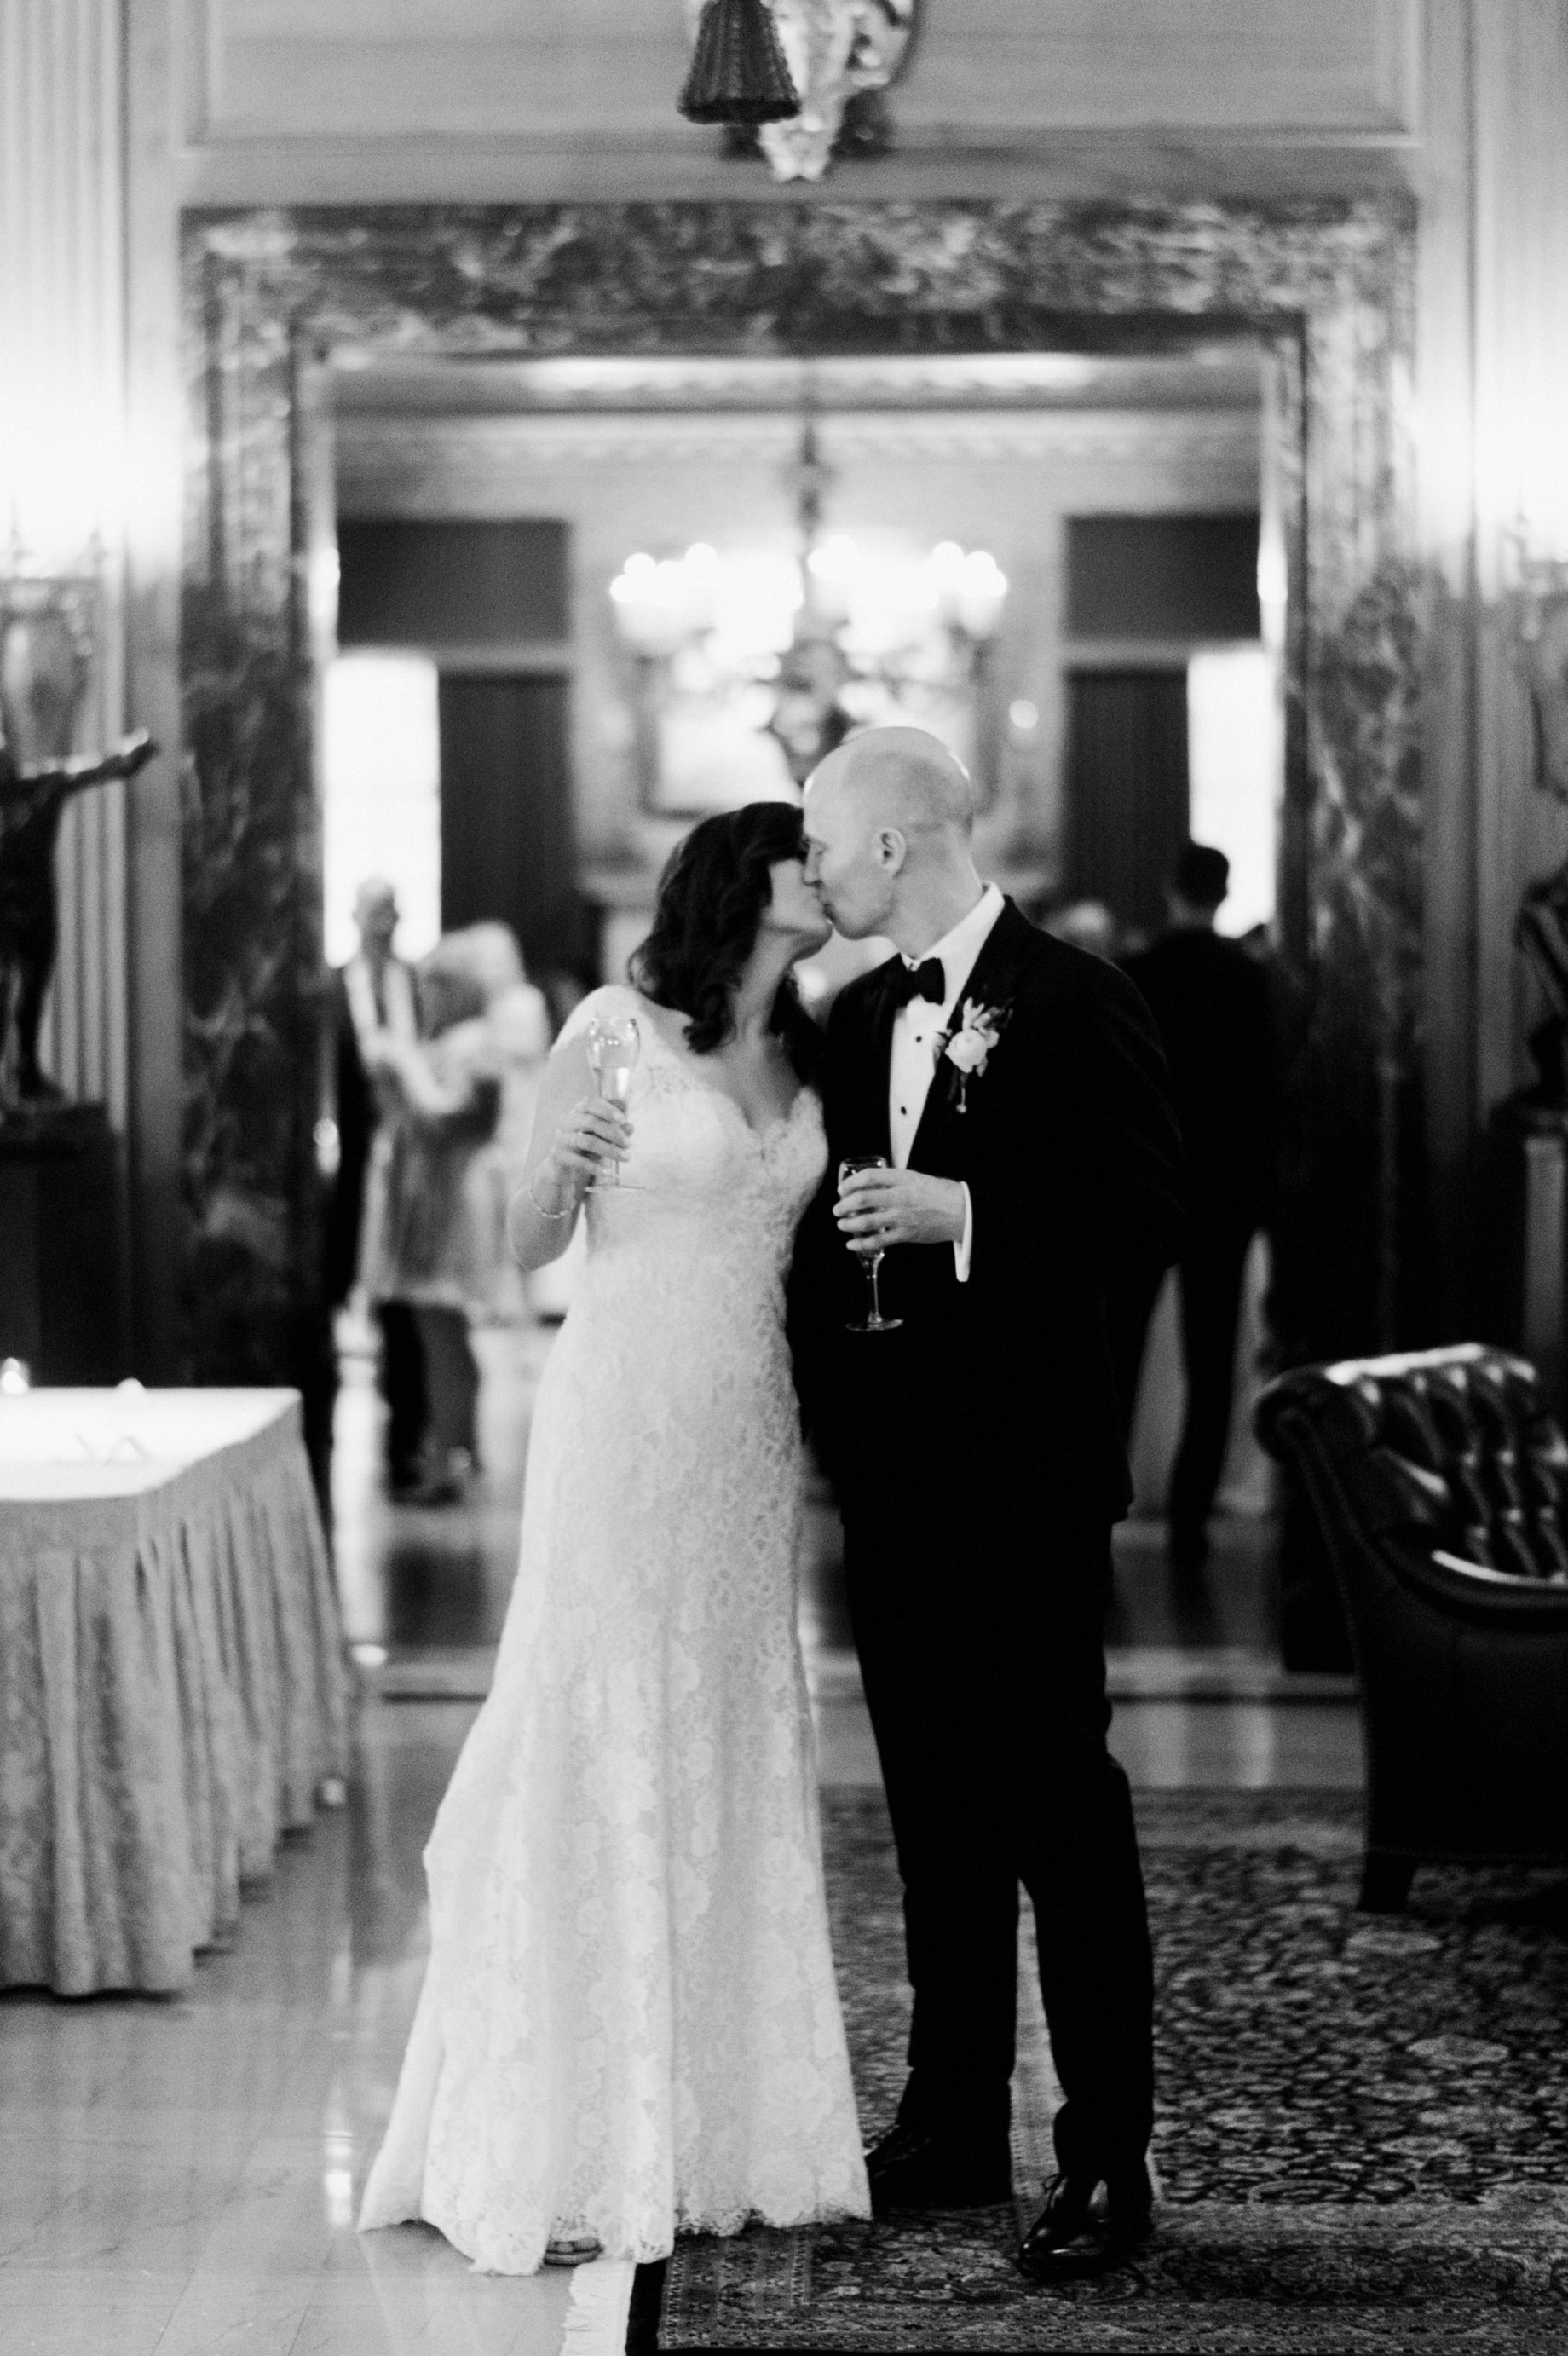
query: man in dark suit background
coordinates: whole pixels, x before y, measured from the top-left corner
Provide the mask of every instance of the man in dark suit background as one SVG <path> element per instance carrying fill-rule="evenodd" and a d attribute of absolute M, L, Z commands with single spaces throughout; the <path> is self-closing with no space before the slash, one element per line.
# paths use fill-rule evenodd
<path fill-rule="evenodd" d="M 413 969 L 393 953 L 400 912 L 393 886 L 382 878 L 369 878 L 357 892 L 354 915 L 360 937 L 359 953 L 330 975 L 326 1006 L 324 1124 L 330 1141 L 324 1162 L 329 1183 L 324 1270 L 328 1307 L 336 1311 L 346 1302 L 357 1279 L 368 1176 L 379 1110 L 367 1067 L 366 1048 L 379 1032 L 413 1043 L 419 1032 Z M 379 1379 L 388 1411 L 384 1450 L 389 1484 L 395 1492 L 416 1487 L 421 1475 L 421 1449 L 427 1416 L 422 1355 L 413 1310 L 402 1301 L 378 1304 L 380 1342 Z"/>
<path fill-rule="evenodd" d="M 1183 1357 L 1188 1388 L 1185 1424 L 1171 1478 L 1168 1508 L 1170 1560 L 1178 1576 L 1193 1578 L 1208 1560 L 1207 1529 L 1224 1462 L 1232 1414 L 1237 1330 L 1246 1261 L 1253 1239 L 1273 1215 L 1276 1154 L 1276 1059 L 1268 975 L 1257 959 L 1214 930 L 1229 886 L 1229 862 L 1219 850 L 1189 842 L 1183 849 L 1168 891 L 1168 929 L 1151 948 L 1128 960 L 1125 969 L 1153 1014 L 1163 1043 L 1187 1156 L 1189 1219 L 1178 1265 Z M 1131 1425 L 1147 1334 L 1160 1285 L 1154 1279 L 1125 1294 L 1115 1336 L 1117 1379 L 1125 1419 Z"/>
<path fill-rule="evenodd" d="M 1128 1783 L 1108 1751 L 1103 1622 L 1110 1593 L 1110 1533 L 1131 1494 L 1106 1325 L 1106 1290 L 1132 1271 L 1146 1285 L 1170 1261 L 1179 1224 L 1180 1152 L 1156 1033 L 1138 996 L 1114 967 L 1040 934 L 973 866 L 969 779 L 935 737 L 901 726 L 853 736 L 814 774 L 805 800 L 806 873 L 842 935 L 890 937 L 901 953 L 844 988 L 830 1016 L 823 1085 L 829 1169 L 798 1236 L 790 1288 L 790 1328 L 805 1419 L 844 1510 L 846 1586 L 898 1849 L 914 2004 L 908 2079 L 895 2124 L 867 2156 L 877 2211 L 1006 2201 L 1020 1881 L 1034 1901 L 1044 2005 L 1065 2101 L 1054 2126 L 1061 2174 L 1019 2258 L 1038 2279 L 1066 2278 L 1124 2256 L 1147 2232 L 1150 2195 L 1145 2156 L 1153 2116 L 1152 1964 Z M 885 1250 L 880 1295 L 893 1330 L 855 1333 L 867 1304 L 859 1253 Z M 885 1163 L 839 1183 L 839 1161 L 876 1156 Z"/>

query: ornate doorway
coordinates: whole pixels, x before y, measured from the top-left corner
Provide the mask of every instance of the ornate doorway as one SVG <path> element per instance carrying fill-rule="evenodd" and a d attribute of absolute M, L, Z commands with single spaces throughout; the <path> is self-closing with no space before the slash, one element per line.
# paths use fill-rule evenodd
<path fill-rule="evenodd" d="M 1420 1325 L 1423 1284 L 1417 1041 L 1421 853 L 1408 410 L 1414 222 L 1401 202 L 1315 200 L 1269 205 L 710 203 L 192 214 L 185 221 L 186 331 L 190 393 L 183 661 L 191 777 L 186 835 L 187 1334 L 197 1379 L 293 1380 L 315 1353 L 315 1018 L 320 971 L 319 830 L 314 760 L 313 519 L 326 440 L 319 377 L 336 351 L 380 347 L 467 354 L 912 353 L 1165 349 L 1199 335 L 1248 334 L 1268 354 L 1268 458 L 1285 546 L 1286 771 L 1279 896 L 1281 944 L 1305 1029 L 1275 1307 L 1285 1350 L 1298 1357 L 1390 1342 Z"/>

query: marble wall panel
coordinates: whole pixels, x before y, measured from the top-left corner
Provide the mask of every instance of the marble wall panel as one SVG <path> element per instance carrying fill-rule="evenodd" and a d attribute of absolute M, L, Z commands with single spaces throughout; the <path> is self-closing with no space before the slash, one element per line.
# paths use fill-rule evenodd
<path fill-rule="evenodd" d="M 705 203 L 273 211 L 187 216 L 185 257 L 189 399 L 185 668 L 190 774 L 186 861 L 188 1319 L 192 1364 L 208 1375 L 297 1376 L 321 1346 L 312 1310 L 315 1209 L 309 1141 L 321 916 L 311 739 L 314 691 L 305 616 L 307 415 L 300 373 L 315 352 L 345 346 L 534 354 L 1053 349 L 1247 330 L 1275 350 L 1274 438 L 1287 546 L 1288 795 L 1281 898 L 1287 998 L 1302 1044 L 1279 1310 L 1290 1355 L 1360 1349 L 1420 1330 L 1419 1104 L 1420 787 L 1410 701 L 1419 623 L 1408 498 L 1413 223 L 1402 200 L 1317 199 L 1279 204 Z"/>

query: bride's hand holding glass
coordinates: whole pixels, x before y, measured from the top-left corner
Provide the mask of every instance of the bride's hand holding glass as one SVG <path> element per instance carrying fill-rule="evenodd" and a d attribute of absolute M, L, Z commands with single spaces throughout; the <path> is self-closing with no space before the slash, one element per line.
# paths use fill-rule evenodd
<path fill-rule="evenodd" d="M 632 1126 L 624 1110 L 601 1097 L 584 1097 L 562 1117 L 539 1175 L 543 1183 L 557 1175 L 568 1181 L 577 1195 L 617 1171 L 619 1163 L 628 1158 Z"/>
<path fill-rule="evenodd" d="M 589 1022 L 586 1033 L 587 1059 L 594 1075 L 600 1098 L 611 1106 L 623 1110 L 628 1103 L 633 1076 L 640 1054 L 640 1028 L 635 1016 L 599 1015 Z M 619 1162 L 613 1162 L 607 1173 L 610 1183 L 620 1183 Z"/>

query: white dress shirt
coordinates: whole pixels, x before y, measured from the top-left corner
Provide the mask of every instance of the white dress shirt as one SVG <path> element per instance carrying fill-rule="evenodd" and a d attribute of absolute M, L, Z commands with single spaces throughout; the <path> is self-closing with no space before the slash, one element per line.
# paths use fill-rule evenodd
<path fill-rule="evenodd" d="M 934 1075 L 938 1035 L 949 1028 L 981 950 L 1005 905 L 1000 888 L 990 883 L 969 913 L 919 958 L 905 957 L 904 963 L 912 970 L 932 957 L 942 960 L 946 991 L 940 1008 L 923 999 L 912 1000 L 896 1012 L 892 1028 L 890 1072 L 890 1151 L 894 1167 L 905 1170 Z M 965 1217 L 962 1239 L 955 1245 L 955 1273 L 960 1283 L 968 1280 L 973 1238 L 973 1213 L 968 1186 L 964 1184 Z"/>
<path fill-rule="evenodd" d="M 363 955 L 356 955 L 343 968 L 344 981 L 355 1030 L 363 1052 L 376 1033 L 384 1030 L 409 1044 L 418 1040 L 418 1019 L 411 969 L 400 958 L 389 958 L 383 969 L 381 992 L 378 994 L 369 964 Z"/>

